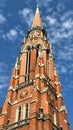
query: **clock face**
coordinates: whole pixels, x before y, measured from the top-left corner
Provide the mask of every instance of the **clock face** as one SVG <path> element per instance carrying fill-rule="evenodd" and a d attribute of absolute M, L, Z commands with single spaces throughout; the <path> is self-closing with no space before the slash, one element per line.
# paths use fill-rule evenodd
<path fill-rule="evenodd" d="M 20 95 L 20 98 L 24 98 L 28 93 L 28 91 L 22 91 Z"/>

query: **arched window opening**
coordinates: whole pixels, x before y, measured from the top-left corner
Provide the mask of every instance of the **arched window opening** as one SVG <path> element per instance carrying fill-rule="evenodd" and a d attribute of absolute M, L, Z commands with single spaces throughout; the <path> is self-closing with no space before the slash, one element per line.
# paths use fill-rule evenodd
<path fill-rule="evenodd" d="M 39 115 L 41 119 L 44 117 L 43 110 L 43 108 L 39 108 L 39 114 L 41 115 Z"/>
<path fill-rule="evenodd" d="M 49 59 L 49 49 L 46 50 L 47 54 L 47 59 Z"/>
<path fill-rule="evenodd" d="M 19 106 L 18 111 L 18 121 L 22 120 L 21 119 L 21 106 Z"/>
<path fill-rule="evenodd" d="M 10 119 L 7 120 L 7 125 L 9 125 Z"/>

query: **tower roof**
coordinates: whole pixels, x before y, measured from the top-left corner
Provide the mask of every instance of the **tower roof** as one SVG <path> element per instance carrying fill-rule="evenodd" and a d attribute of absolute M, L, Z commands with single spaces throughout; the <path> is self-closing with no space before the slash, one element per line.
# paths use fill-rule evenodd
<path fill-rule="evenodd" d="M 40 13 L 38 5 L 37 6 L 35 14 L 32 25 L 32 28 L 37 28 L 35 27 L 43 28 L 42 19 L 41 21 Z"/>

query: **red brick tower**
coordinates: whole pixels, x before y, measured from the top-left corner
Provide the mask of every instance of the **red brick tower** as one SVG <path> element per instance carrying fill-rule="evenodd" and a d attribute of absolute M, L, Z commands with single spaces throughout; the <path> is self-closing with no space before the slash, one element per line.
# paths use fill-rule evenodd
<path fill-rule="evenodd" d="M 63 99 L 62 97 L 60 81 L 59 80 L 54 63 L 52 52 L 51 43 L 46 39 L 47 35 L 45 30 L 43 27 L 43 25 L 40 17 L 39 8 L 37 7 L 32 26 L 25 41 L 23 42 L 20 55 L 20 58 L 17 58 L 16 61 L 10 81 L 10 85 L 8 91 L 6 99 L 2 108 L 2 111 L 0 115 L 0 130 L 70 130 L 68 121 L 67 120 L 67 113 L 66 108 L 63 103 Z"/>

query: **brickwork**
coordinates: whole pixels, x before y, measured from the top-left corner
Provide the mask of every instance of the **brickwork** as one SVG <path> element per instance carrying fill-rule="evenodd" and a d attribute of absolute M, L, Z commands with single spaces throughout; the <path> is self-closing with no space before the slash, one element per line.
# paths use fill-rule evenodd
<path fill-rule="evenodd" d="M 49 130 L 60 130 L 61 127 L 64 130 L 70 130 L 69 125 L 67 118 L 67 114 L 66 109 L 64 105 L 61 91 L 61 87 L 59 79 L 57 74 L 55 64 L 54 66 L 54 61 L 52 53 L 51 45 L 50 41 L 47 41 L 46 32 L 43 28 L 43 25 L 40 16 L 39 9 L 37 6 L 37 8 L 33 22 L 32 27 L 28 33 L 27 39 L 23 42 L 19 60 L 17 57 L 16 61 L 10 81 L 10 85 L 8 91 L 6 99 L 2 108 L 2 112 L 0 115 L 0 130 Z"/>

